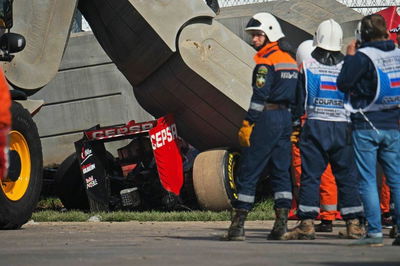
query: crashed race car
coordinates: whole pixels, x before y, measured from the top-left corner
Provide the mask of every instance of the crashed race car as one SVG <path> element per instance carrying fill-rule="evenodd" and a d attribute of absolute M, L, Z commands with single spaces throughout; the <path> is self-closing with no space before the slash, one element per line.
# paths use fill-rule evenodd
<path fill-rule="evenodd" d="M 191 170 L 198 151 L 178 136 L 177 128 L 172 115 L 167 115 L 156 120 L 139 123 L 132 121 L 122 126 L 102 128 L 98 125 L 83 132 L 83 138 L 75 143 L 76 152 L 67 158 L 60 166 L 56 175 L 56 192 L 67 209 L 89 210 L 93 212 L 102 211 L 127 210 L 145 210 L 152 209 L 173 210 L 198 208 L 193 187 Z M 111 152 L 106 150 L 106 143 L 120 141 L 126 143 L 123 147 L 117 149 L 118 155 L 115 159 Z M 127 139 L 129 142 L 126 146 Z"/>

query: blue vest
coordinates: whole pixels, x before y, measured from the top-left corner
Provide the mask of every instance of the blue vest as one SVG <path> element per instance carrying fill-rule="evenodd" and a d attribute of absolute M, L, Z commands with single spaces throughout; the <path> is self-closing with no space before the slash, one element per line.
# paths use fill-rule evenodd
<path fill-rule="evenodd" d="M 303 67 L 305 75 L 306 91 L 305 110 L 306 108 L 307 119 L 312 119 L 328 121 L 345 122 L 350 121 L 349 112 L 344 109 L 344 94 L 338 90 L 336 83 L 337 76 L 338 76 L 344 62 L 338 63 L 340 64 L 330 66 L 321 64 L 313 58 L 307 60 L 303 63 Z"/>
<path fill-rule="evenodd" d="M 345 106 L 346 109 L 354 113 L 361 111 L 363 112 L 383 110 L 399 108 L 400 106 L 400 49 L 395 49 L 391 51 L 383 51 L 379 49 L 371 47 L 366 47 L 357 50 L 369 57 L 373 63 L 375 67 L 378 79 L 376 94 L 372 102 L 368 105 L 360 110 L 353 109 L 350 100 L 351 95 L 348 95 Z"/>

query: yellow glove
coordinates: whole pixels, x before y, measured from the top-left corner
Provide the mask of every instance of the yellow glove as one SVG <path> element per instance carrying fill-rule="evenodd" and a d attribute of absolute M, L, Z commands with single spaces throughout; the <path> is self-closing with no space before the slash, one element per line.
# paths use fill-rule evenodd
<path fill-rule="evenodd" d="M 298 144 L 301 131 L 301 126 L 296 126 L 295 128 L 294 126 L 292 133 L 290 137 L 291 142 L 296 145 Z"/>
<path fill-rule="evenodd" d="M 242 125 L 238 133 L 239 139 L 239 144 L 244 147 L 249 147 L 250 145 L 250 138 L 253 128 L 255 124 L 250 124 L 249 121 L 245 120 L 243 120 Z"/>

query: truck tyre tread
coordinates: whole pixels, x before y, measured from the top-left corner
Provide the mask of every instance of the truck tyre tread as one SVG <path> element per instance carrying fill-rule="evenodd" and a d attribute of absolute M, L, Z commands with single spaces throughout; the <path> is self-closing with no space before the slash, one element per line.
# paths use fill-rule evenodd
<path fill-rule="evenodd" d="M 16 131 L 23 135 L 29 148 L 31 164 L 30 180 L 26 191 L 20 199 L 14 201 L 9 199 L 2 189 L 0 189 L 0 229 L 18 229 L 30 219 L 39 199 L 42 185 L 43 157 L 40 139 L 37 128 L 29 112 L 25 109 L 19 103 L 13 102 L 11 107 L 12 119 L 12 130 Z"/>

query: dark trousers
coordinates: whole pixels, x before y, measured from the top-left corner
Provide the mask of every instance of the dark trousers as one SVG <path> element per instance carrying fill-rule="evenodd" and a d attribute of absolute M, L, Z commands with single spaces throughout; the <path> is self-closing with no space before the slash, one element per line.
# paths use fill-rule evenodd
<path fill-rule="evenodd" d="M 237 180 L 238 200 L 233 201 L 233 207 L 236 208 L 249 210 L 253 207 L 257 183 L 267 164 L 271 165 L 271 183 L 275 201 L 275 208 L 290 208 L 292 197 L 292 182 L 289 170 L 291 159 L 291 148 L 290 135 L 292 130 L 291 121 L 291 116 L 288 110 L 273 110 L 269 111 L 263 111 L 254 128 L 250 140 L 251 146 L 242 150 Z"/>
<path fill-rule="evenodd" d="M 300 219 L 314 219 L 319 215 L 320 199 L 320 195 L 319 191 L 321 176 L 327 166 L 329 161 L 338 187 L 339 208 L 344 219 L 350 219 L 362 216 L 363 210 L 360 199 L 358 187 L 358 171 L 355 162 L 355 158 L 353 148 L 351 144 L 351 134 L 349 122 L 338 122 L 324 121 L 308 119 L 303 128 L 300 139 L 300 148 L 302 164 L 302 170 L 299 200 L 299 206 L 297 214 Z"/>

